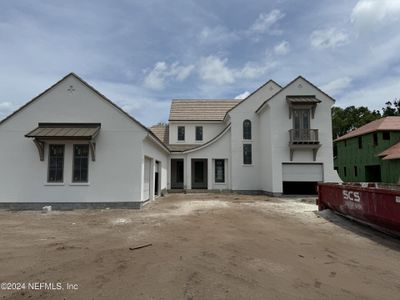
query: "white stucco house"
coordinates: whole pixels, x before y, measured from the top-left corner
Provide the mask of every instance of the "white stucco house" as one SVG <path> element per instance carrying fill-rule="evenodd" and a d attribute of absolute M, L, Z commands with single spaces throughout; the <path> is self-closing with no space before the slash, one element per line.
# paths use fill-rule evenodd
<path fill-rule="evenodd" d="M 300 76 L 284 87 L 270 80 L 243 100 L 172 100 L 168 124 L 159 124 L 148 129 L 113 103 L 76 75 L 71 73 L 0 122 L 0 207 L 39 208 L 50 203 L 56 208 L 93 207 L 125 207 L 140 208 L 143 204 L 169 190 L 224 190 L 277 195 L 284 193 L 307 193 L 314 191 L 317 182 L 338 181 L 338 177 L 333 168 L 331 110 L 334 100 L 307 80 Z"/>

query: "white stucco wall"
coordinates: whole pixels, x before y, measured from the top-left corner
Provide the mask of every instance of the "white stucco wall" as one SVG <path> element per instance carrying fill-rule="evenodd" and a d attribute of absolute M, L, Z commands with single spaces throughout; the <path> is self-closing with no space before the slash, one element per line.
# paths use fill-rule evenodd
<path fill-rule="evenodd" d="M 143 147 L 143 141 L 147 134 L 146 130 L 125 115 L 90 89 L 74 76 L 70 75 L 56 86 L 38 98 L 34 102 L 0 125 L 0 202 L 114 202 L 141 201 L 142 197 L 142 164 L 145 150 L 149 154 L 148 146 Z M 24 137 L 26 133 L 37 127 L 39 122 L 101 123 L 101 129 L 96 141 L 96 161 L 89 161 L 89 183 L 85 185 L 75 185 L 71 183 L 72 177 L 72 141 L 65 142 L 61 141 L 53 142 L 66 144 L 64 163 L 64 183 L 53 185 L 47 184 L 48 158 L 48 143 L 46 143 L 44 161 L 40 161 L 38 152 L 32 140 Z M 67 89 L 72 85 L 75 90 L 72 94 Z M 161 158 L 165 163 L 166 157 Z"/>
<path fill-rule="evenodd" d="M 262 149 L 267 155 L 271 155 L 271 159 L 262 160 L 262 168 L 263 180 L 262 189 L 268 191 L 275 193 L 282 193 L 282 163 L 293 163 L 299 162 L 322 163 L 323 167 L 324 181 L 337 181 L 333 167 L 331 110 L 331 106 L 334 104 L 333 100 L 301 78 L 299 78 L 270 100 L 265 108 L 261 112 L 259 116 L 261 126 L 269 131 L 261 136 Z M 288 131 L 293 128 L 293 118 L 289 119 L 289 107 L 286 101 L 286 95 L 314 95 L 323 102 L 317 104 L 315 112 L 315 117 L 311 119 L 310 129 L 319 129 L 319 139 L 321 146 L 317 153 L 316 162 L 313 161 L 312 150 L 295 150 L 292 162 L 290 160 L 290 149 L 288 145 L 290 139 Z"/>
<path fill-rule="evenodd" d="M 281 89 L 276 83 L 270 81 L 260 88 L 229 113 L 231 122 L 231 130 L 232 180 L 232 190 L 261 190 L 262 184 L 264 180 L 261 176 L 262 164 L 267 159 L 263 153 L 261 153 L 262 147 L 259 136 L 267 134 L 264 131 L 268 129 L 260 126 L 258 116 L 255 112 L 257 109 L 263 102 Z M 243 165 L 243 144 L 248 143 L 252 144 L 252 165 Z M 251 120 L 252 126 L 252 137 L 251 141 L 243 140 L 243 121 L 247 119 Z"/>
<path fill-rule="evenodd" d="M 222 131 L 226 126 L 225 122 L 219 122 L 200 123 L 186 122 L 169 122 L 169 144 L 202 144 L 207 142 L 212 139 Z M 195 141 L 195 126 L 203 126 L 203 141 Z M 178 141 L 177 136 L 178 126 L 185 126 L 185 141 Z"/>

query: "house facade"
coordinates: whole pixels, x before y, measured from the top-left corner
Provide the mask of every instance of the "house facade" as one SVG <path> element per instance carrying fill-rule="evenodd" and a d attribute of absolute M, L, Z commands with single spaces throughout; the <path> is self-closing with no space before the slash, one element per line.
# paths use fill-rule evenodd
<path fill-rule="evenodd" d="M 117 106 L 76 75 L 71 73 L 5 119 L 0 122 L 0 207 L 39 208 L 50 203 L 56 208 L 93 207 L 139 207 L 168 190 L 222 190 L 279 195 L 283 193 L 313 193 L 317 182 L 338 181 L 338 177 L 333 168 L 332 138 L 330 110 L 334 100 L 301 76 L 297 78 L 284 87 L 270 80 L 243 100 L 172 100 L 168 123 L 148 129 Z"/>
<path fill-rule="evenodd" d="M 331 121 L 330 113 L 334 100 L 302 77 L 298 77 L 284 87 L 271 80 L 241 101 L 229 100 L 172 100 L 168 125 L 155 126 L 151 128 L 170 149 L 168 189 L 188 189 L 228 190 L 279 195 L 283 193 L 314 193 L 317 182 L 340 180 L 333 168 Z"/>
<path fill-rule="evenodd" d="M 339 175 L 343 181 L 354 182 L 380 182 L 392 184 L 400 184 L 400 117 L 386 117 L 371 122 L 343 136 L 338 138 L 334 141 L 335 155 L 334 163 Z"/>

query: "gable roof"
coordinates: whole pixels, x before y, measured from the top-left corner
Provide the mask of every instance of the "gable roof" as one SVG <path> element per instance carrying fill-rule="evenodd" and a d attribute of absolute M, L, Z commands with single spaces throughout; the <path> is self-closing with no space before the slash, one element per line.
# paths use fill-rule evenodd
<path fill-rule="evenodd" d="M 387 160 L 400 159 L 400 142 L 396 144 L 395 144 L 388 148 L 384 151 L 378 154 L 377 156 L 382 157 L 383 160 Z"/>
<path fill-rule="evenodd" d="M 223 121 L 225 115 L 227 111 L 236 105 L 240 102 L 240 100 L 228 99 L 212 99 L 208 100 L 202 99 L 175 99 L 172 100 L 169 117 L 169 121 Z"/>
<path fill-rule="evenodd" d="M 156 124 L 158 125 L 151 126 L 150 129 L 153 133 L 154 135 L 158 137 L 158 139 L 162 141 L 165 145 L 168 145 L 169 143 L 169 125 L 165 124 Z"/>
<path fill-rule="evenodd" d="M 141 127 L 160 143 L 165 150 L 169 151 L 162 141 L 158 139 L 159 138 L 153 134 L 149 129 L 134 118 L 113 102 L 106 97 L 85 81 L 77 75 L 75 73 L 71 72 L 58 81 L 47 89 L 32 99 L 15 111 L 2 120 L 0 121 L 0 125 L 1 125 L 11 118 L 24 109 L 29 106 L 42 96 L 54 88 L 69 77 L 74 77 L 83 84 L 104 100 L 110 104 L 119 111 L 131 120 Z"/>
<path fill-rule="evenodd" d="M 236 108 L 238 106 L 245 101 L 250 97 L 261 89 L 265 86 L 270 83 L 274 83 L 275 84 L 280 88 L 282 88 L 282 86 L 278 84 L 278 83 L 271 79 L 269 80 L 254 91 L 247 96 L 247 97 L 243 99 L 236 105 L 227 111 L 224 117 L 224 119 L 225 119 L 229 112 Z"/>
<path fill-rule="evenodd" d="M 300 75 L 297 77 L 276 93 L 262 103 L 258 109 L 257 108 L 256 113 L 259 113 L 262 108 L 266 105 L 266 103 L 276 96 L 282 92 L 287 88 L 293 84 L 293 83 L 299 79 L 301 79 L 303 80 L 317 90 L 335 102 L 335 99 L 330 96 L 316 86 L 312 83 L 303 77 L 303 76 Z"/>
<path fill-rule="evenodd" d="M 356 129 L 336 139 L 335 138 L 335 142 L 355 137 L 369 133 L 377 131 L 400 131 L 400 116 L 390 116 L 388 117 L 380 118 Z"/>

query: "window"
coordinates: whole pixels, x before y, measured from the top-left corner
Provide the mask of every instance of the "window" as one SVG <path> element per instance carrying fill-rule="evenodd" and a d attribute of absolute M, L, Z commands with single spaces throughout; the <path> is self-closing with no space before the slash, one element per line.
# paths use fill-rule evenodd
<path fill-rule="evenodd" d="M 345 166 L 343 169 L 344 172 L 344 176 L 347 176 L 347 170 Z"/>
<path fill-rule="evenodd" d="M 195 131 L 196 135 L 195 133 L 196 137 L 196 141 L 202 141 L 203 139 L 203 127 L 201 126 L 196 126 L 195 130 L 196 132 Z"/>
<path fill-rule="evenodd" d="M 357 177 L 358 175 L 358 170 L 357 166 L 354 166 L 354 176 Z"/>
<path fill-rule="evenodd" d="M 358 148 L 361 149 L 362 149 L 362 136 L 359 136 L 358 139 Z"/>
<path fill-rule="evenodd" d="M 336 157 L 337 157 L 338 153 L 338 147 L 336 143 L 333 145 L 333 156 Z"/>
<path fill-rule="evenodd" d="M 183 126 L 178 126 L 178 141 L 184 141 L 185 139 L 185 127 Z"/>
<path fill-rule="evenodd" d="M 376 146 L 378 145 L 378 134 L 376 131 L 375 134 L 374 132 L 372 136 L 373 140 L 373 145 Z"/>
<path fill-rule="evenodd" d="M 74 145 L 73 148 L 74 150 L 73 155 L 74 153 L 73 160 L 73 182 L 88 182 L 88 173 L 89 151 L 89 145 Z"/>
<path fill-rule="evenodd" d="M 218 183 L 224 183 L 225 181 L 225 161 L 222 159 L 216 159 L 215 162 L 215 182 Z"/>
<path fill-rule="evenodd" d="M 347 147 L 347 140 L 344 140 L 344 146 Z"/>
<path fill-rule="evenodd" d="M 48 173 L 48 182 L 63 182 L 63 177 L 64 155 L 64 151 L 65 145 L 61 145 L 59 144 L 57 145 L 49 145 L 49 152 Z"/>
<path fill-rule="evenodd" d="M 243 123 L 243 139 L 247 140 L 251 140 L 252 136 L 251 129 L 251 121 L 249 120 L 244 120 Z"/>
<path fill-rule="evenodd" d="M 388 131 L 383 131 L 382 134 L 382 139 L 385 140 L 390 140 L 390 132 Z"/>
<path fill-rule="evenodd" d="M 243 164 L 252 164 L 252 145 L 250 144 L 243 144 Z"/>

